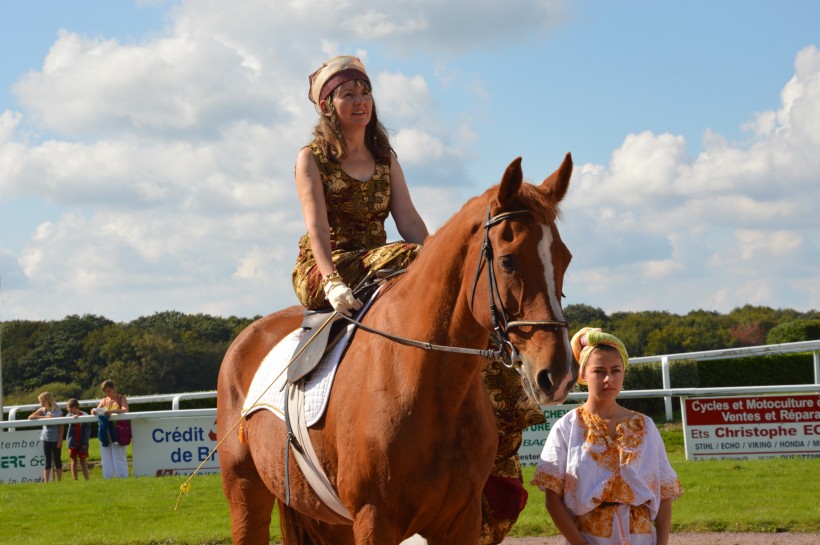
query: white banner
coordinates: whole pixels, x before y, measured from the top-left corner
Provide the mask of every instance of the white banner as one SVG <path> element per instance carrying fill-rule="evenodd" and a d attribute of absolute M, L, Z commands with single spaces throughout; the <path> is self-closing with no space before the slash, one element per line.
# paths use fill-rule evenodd
<path fill-rule="evenodd" d="M 207 459 L 199 471 L 199 474 L 216 473 L 220 471 L 217 452 L 208 460 L 208 455 L 216 445 L 216 432 L 215 417 L 177 417 L 148 420 L 133 420 L 132 465 L 133 476 L 152 476 L 191 475 L 203 461 Z"/>
<path fill-rule="evenodd" d="M 21 430 L 0 433 L 0 484 L 8 484 L 38 482 L 43 482 L 43 468 L 45 461 L 43 447 L 40 439 L 41 429 L 35 430 Z"/>
<path fill-rule="evenodd" d="M 771 395 L 682 398 L 684 432 L 686 459 L 691 460 L 717 458 L 730 459 L 740 459 L 782 457 L 803 457 L 820 458 L 820 394 Z"/>
<path fill-rule="evenodd" d="M 564 404 L 560 405 L 541 406 L 541 409 L 547 421 L 546 423 L 529 427 L 524 430 L 523 435 L 523 441 L 519 451 L 520 460 L 522 465 L 537 465 L 541 452 L 552 427 L 562 416 L 580 406 L 576 404 Z"/>

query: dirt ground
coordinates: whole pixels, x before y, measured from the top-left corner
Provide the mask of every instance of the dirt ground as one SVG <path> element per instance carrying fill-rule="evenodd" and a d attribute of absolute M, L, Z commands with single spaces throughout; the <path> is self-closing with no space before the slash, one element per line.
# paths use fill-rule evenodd
<path fill-rule="evenodd" d="M 820 534 L 790 533 L 676 533 L 671 536 L 670 545 L 820 545 Z M 501 545 L 564 545 L 564 540 L 560 537 L 539 537 L 537 538 L 506 538 Z"/>

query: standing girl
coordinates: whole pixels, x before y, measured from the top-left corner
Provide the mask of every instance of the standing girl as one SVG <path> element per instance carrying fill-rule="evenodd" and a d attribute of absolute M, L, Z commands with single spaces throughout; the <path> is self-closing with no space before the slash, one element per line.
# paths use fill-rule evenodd
<path fill-rule="evenodd" d="M 123 414 L 128 412 L 128 400 L 116 391 L 113 381 L 105 380 L 100 387 L 106 395 L 99 403 L 97 407 L 91 410 L 92 414 L 101 416 L 106 426 L 100 425 L 101 458 L 103 478 L 108 479 L 112 477 L 128 478 L 128 466 L 126 450 L 127 446 L 117 443 L 116 432 L 111 432 L 114 427 L 112 422 L 108 422 L 108 417 L 113 414 Z"/>
<path fill-rule="evenodd" d="M 40 437 L 43 445 L 45 458 L 44 471 L 44 482 L 48 483 L 52 475 L 52 465 L 54 468 L 54 476 L 57 480 L 61 480 L 62 472 L 61 450 L 62 446 L 64 429 L 62 425 L 44 425 Z M 37 397 L 41 407 L 28 417 L 29 420 L 56 418 L 63 416 L 63 412 L 58 406 L 55 399 L 51 393 L 47 392 L 43 392 Z"/>
<path fill-rule="evenodd" d="M 584 405 L 564 415 L 551 430 L 532 482 L 545 492 L 547 511 L 569 545 L 668 545 L 672 510 L 671 502 L 683 493 L 681 485 L 668 461 L 663 441 L 653 421 L 643 414 L 631 411 L 618 404 L 616 399 L 622 388 L 628 356 L 626 349 L 619 339 L 596 328 L 584 328 L 574 335 L 571 342 L 574 355 L 580 364 L 579 383 L 588 385 L 589 395 Z"/>

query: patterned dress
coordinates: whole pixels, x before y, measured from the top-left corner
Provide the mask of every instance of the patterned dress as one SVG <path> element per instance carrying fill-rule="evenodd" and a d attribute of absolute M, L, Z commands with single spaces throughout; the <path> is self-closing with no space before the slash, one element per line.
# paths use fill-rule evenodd
<path fill-rule="evenodd" d="M 368 181 L 360 181 L 348 175 L 339 164 L 329 160 L 321 148 L 314 143 L 309 144 L 319 168 L 324 192 L 330 231 L 331 257 L 338 272 L 347 285 L 354 288 L 372 271 L 383 269 L 404 269 L 419 253 L 422 246 L 404 241 L 387 244 L 384 223 L 390 211 L 390 162 L 377 162 L 373 176 Z M 292 275 L 293 285 L 297 296 L 302 305 L 310 309 L 319 309 L 327 307 L 328 303 L 321 285 L 321 275 L 313 255 L 309 234 L 304 234 L 299 241 L 299 253 Z"/>
<path fill-rule="evenodd" d="M 661 499 L 675 499 L 682 494 L 682 487 L 668 460 L 660 434 L 651 419 L 639 413 L 635 413 L 617 426 L 615 439 L 611 437 L 606 424 L 602 419 L 587 412 L 582 406 L 564 415 L 552 429 L 545 445 L 532 483 L 545 491 L 550 490 L 563 495 L 565 505 L 575 518 L 577 527 L 590 545 L 655 545 L 656 534 L 653 522 L 657 515 Z"/>
<path fill-rule="evenodd" d="M 527 500 L 527 492 L 523 485 L 522 473 L 518 451 L 522 443 L 524 429 L 530 426 L 547 422 L 539 405 L 527 397 L 523 389 L 520 375 L 513 369 L 509 368 L 498 362 L 487 360 L 483 372 L 483 376 L 495 414 L 498 430 L 498 448 L 490 476 L 484 488 L 482 500 L 482 528 L 481 545 L 493 545 L 501 543 L 504 538 L 514 525 Z"/>

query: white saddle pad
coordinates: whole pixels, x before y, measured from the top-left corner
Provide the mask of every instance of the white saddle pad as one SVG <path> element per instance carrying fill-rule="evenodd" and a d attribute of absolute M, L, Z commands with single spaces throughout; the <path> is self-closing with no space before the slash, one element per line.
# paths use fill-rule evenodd
<path fill-rule="evenodd" d="M 242 410 L 243 417 L 261 409 L 267 409 L 284 420 L 284 405 L 286 397 L 286 387 L 287 367 L 302 336 L 311 335 L 311 331 L 298 328 L 280 341 L 265 358 L 254 376 Z M 320 420 L 326 408 L 332 383 L 341 357 L 353 328 L 352 323 L 337 344 L 326 354 L 316 368 L 305 380 L 304 389 L 306 426 L 310 427 Z"/>

